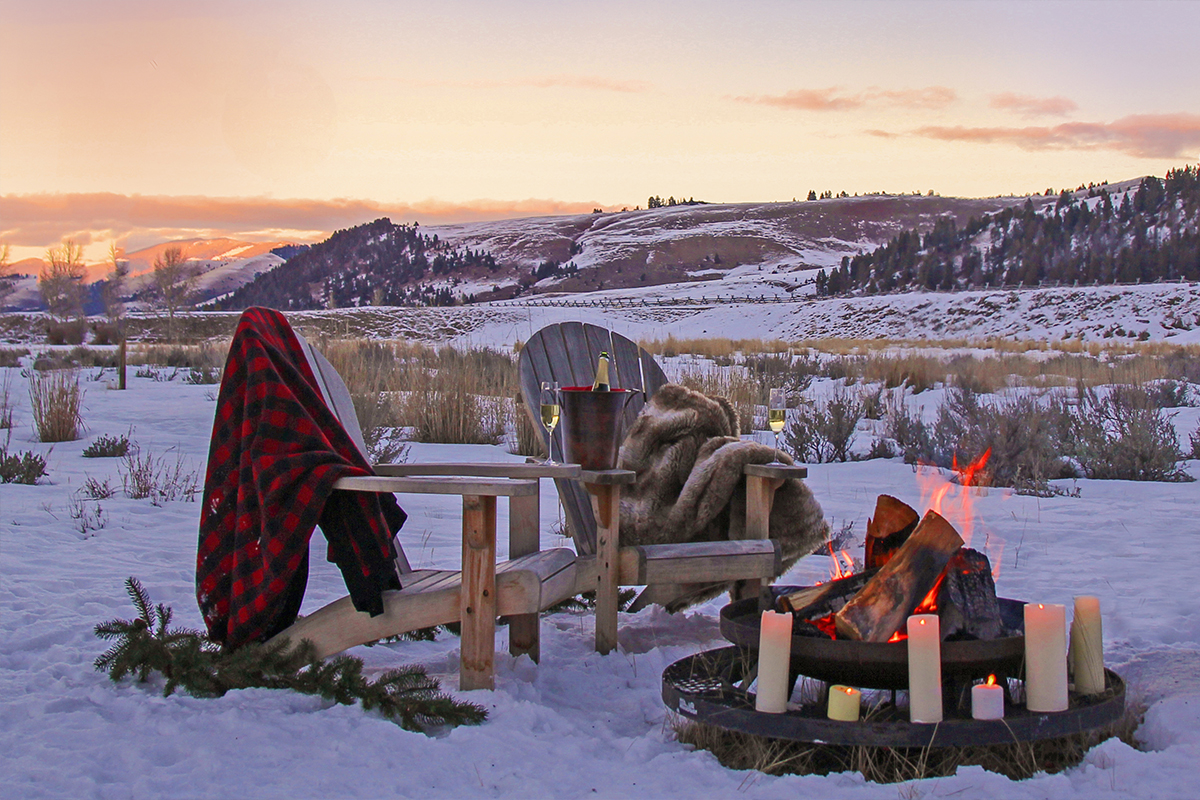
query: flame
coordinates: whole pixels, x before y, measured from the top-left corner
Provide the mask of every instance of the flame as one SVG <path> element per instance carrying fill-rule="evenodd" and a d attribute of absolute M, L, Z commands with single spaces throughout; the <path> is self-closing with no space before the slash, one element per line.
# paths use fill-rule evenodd
<path fill-rule="evenodd" d="M 989 674 L 986 683 L 987 685 L 992 686 L 996 685 L 996 676 L 993 674 Z"/>
<path fill-rule="evenodd" d="M 956 478 L 954 483 L 947 479 L 939 468 L 929 464 L 918 464 L 917 479 L 922 498 L 922 505 L 947 519 L 959 533 L 967 547 L 971 546 L 975 525 L 975 514 L 972 493 L 968 487 L 981 484 L 985 468 L 992 452 L 990 448 L 977 459 L 963 467 L 958 464 L 956 456 L 952 461 L 952 470 Z M 1000 559 L 1003 552 L 1003 542 L 993 542 L 991 536 L 986 536 L 983 548 L 993 565 L 993 579 L 1000 575 Z"/>
<path fill-rule="evenodd" d="M 834 580 L 849 576 L 855 573 L 856 569 L 856 565 L 852 557 L 847 551 L 843 549 L 835 553 L 832 546 L 832 541 L 828 540 L 827 545 L 832 562 L 830 579 Z"/>

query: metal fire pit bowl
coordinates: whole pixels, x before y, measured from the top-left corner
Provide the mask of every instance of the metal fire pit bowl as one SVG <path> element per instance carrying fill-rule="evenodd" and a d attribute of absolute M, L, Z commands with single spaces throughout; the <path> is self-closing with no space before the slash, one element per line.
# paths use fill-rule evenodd
<path fill-rule="evenodd" d="M 828 682 L 866 688 L 899 690 L 909 687 L 906 642 L 876 643 L 792 635 L 790 668 L 792 673 Z M 943 681 L 962 682 L 985 678 L 989 675 L 1020 677 L 1024 653 L 1024 636 L 1018 635 L 989 640 L 943 641 L 941 647 Z M 725 606 L 720 613 L 720 631 L 728 641 L 744 649 L 757 650 L 759 645 L 761 613 L 758 598 L 748 598 Z M 1001 617 L 1007 630 L 1023 630 L 1023 601 L 999 598 Z"/>
<path fill-rule="evenodd" d="M 667 707 L 685 717 L 709 725 L 771 738 L 836 745 L 915 748 L 988 745 L 1056 738 L 1096 729 L 1118 720 L 1124 712 L 1125 683 L 1116 673 L 1106 669 L 1106 692 L 1089 698 L 1071 693 L 1067 711 L 1051 713 L 1029 712 L 1023 705 L 1007 702 L 1004 720 L 971 720 L 969 711 L 947 706 L 945 720 L 935 724 L 909 723 L 907 709 L 886 702 L 861 721 L 847 722 L 826 719 L 825 709 L 818 704 L 793 707 L 781 714 L 755 712 L 755 696 L 734 685 L 744 680 L 749 665 L 745 649 L 728 647 L 691 655 L 668 666 L 662 677 L 662 697 Z"/>

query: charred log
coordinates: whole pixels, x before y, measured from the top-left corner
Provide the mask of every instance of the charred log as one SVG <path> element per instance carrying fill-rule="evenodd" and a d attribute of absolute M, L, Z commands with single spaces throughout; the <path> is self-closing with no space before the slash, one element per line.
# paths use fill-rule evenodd
<path fill-rule="evenodd" d="M 911 507 L 894 497 L 887 495 L 879 495 L 874 515 L 868 519 L 865 546 L 865 569 L 881 568 L 905 542 L 915 529 L 920 519 L 918 513 Z"/>
<path fill-rule="evenodd" d="M 984 553 L 968 548 L 961 548 L 950 560 L 946 567 L 946 575 L 938 591 L 937 602 L 942 638 L 993 640 L 1001 636 L 1003 626 L 989 559 Z"/>

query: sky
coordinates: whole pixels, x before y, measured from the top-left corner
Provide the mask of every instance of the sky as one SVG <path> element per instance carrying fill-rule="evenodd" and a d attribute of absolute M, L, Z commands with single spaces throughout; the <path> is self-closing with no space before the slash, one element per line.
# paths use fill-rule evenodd
<path fill-rule="evenodd" d="M 0 238 L 17 258 L 36 256 L 70 236 L 99 261 L 111 242 L 131 250 L 165 240 L 198 237 L 311 240 L 379 216 L 425 223 L 644 207 L 650 194 L 715 202 L 788 201 L 816 192 L 927 192 L 972 197 L 1017 194 L 1137 177 L 1200 161 L 1200 2 L 790 2 L 765 0 L 660 2 L 322 0 L 318 2 L 169 0 L 0 0 Z"/>

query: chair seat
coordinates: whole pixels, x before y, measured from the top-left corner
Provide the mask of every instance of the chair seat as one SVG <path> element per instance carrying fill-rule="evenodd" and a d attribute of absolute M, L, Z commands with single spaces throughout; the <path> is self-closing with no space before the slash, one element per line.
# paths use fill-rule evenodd
<path fill-rule="evenodd" d="M 383 592 L 384 614 L 373 617 L 364 612 L 355 612 L 349 597 L 344 597 L 299 620 L 279 635 L 293 641 L 308 640 L 316 646 L 319 657 L 323 658 L 358 644 L 422 628 L 459 621 L 462 572 L 441 570 L 415 570 L 404 575 L 404 589 Z M 497 611 L 501 616 L 535 613 L 576 594 L 575 555 L 571 549 L 555 548 L 519 557 L 498 565 L 496 571 Z"/>
<path fill-rule="evenodd" d="M 779 572 L 781 556 L 778 542 L 759 539 L 712 542 L 693 542 L 676 544 L 626 546 L 620 548 L 618 571 L 620 584 L 626 586 L 642 586 L 659 583 L 692 583 L 763 579 L 769 580 Z M 576 561 L 576 592 L 588 591 L 595 588 L 599 567 L 595 556 L 579 556 Z"/>

